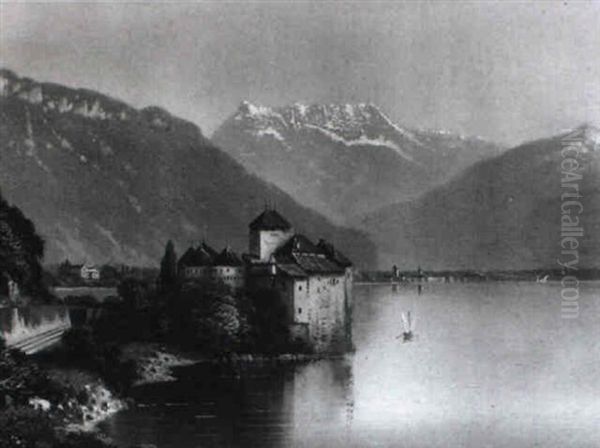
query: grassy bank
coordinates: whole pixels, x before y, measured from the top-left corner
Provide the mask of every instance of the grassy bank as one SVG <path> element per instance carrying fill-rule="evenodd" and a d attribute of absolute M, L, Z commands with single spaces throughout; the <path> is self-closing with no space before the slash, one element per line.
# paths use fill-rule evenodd
<path fill-rule="evenodd" d="M 101 377 L 92 373 L 54 366 L 50 366 L 45 362 L 26 357 L 23 353 L 0 347 L 0 446 L 30 448 L 105 447 L 112 446 L 90 431 L 96 422 L 124 407 L 124 403 L 115 397 L 107 387 Z"/>

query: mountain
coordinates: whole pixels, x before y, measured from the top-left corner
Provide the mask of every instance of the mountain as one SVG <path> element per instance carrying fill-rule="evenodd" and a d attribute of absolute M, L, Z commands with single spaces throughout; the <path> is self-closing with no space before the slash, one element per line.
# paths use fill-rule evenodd
<path fill-rule="evenodd" d="M 389 266 L 394 263 L 406 268 L 415 268 L 418 264 L 427 269 L 499 269 L 558 268 L 557 259 L 566 262 L 575 258 L 561 253 L 561 243 L 566 234 L 561 234 L 561 219 L 573 221 L 584 228 L 583 236 L 577 239 L 578 267 L 600 267 L 600 131 L 592 126 L 583 126 L 559 136 L 523 144 L 497 157 L 478 163 L 444 186 L 435 189 L 417 200 L 385 207 L 358 220 L 355 225 L 368 229 L 379 248 L 382 264 Z M 571 217 L 562 217 L 561 206 L 568 213 Z M 579 205 L 567 201 L 580 201 L 582 208 L 581 214 Z M 576 162 L 568 160 L 575 154 Z M 565 247 L 576 243 L 564 242 Z M 575 148 L 577 153 L 565 148 Z"/>
<path fill-rule="evenodd" d="M 299 230 L 315 237 L 322 236 L 332 241 L 360 265 L 373 263 L 376 256 L 374 246 L 362 233 L 333 225 L 322 216 L 299 205 L 280 189 L 257 178 L 204 137 L 198 127 L 154 106 L 138 110 L 122 102 L 92 91 L 33 81 L 3 69 L 0 73 L 0 185 L 6 197 L 31 217 L 47 244 L 46 262 L 54 262 L 68 257 L 73 261 L 103 262 L 107 261 L 146 265 L 158 263 L 167 239 L 173 239 L 180 250 L 206 233 L 212 245 L 219 247 L 228 244 L 238 251 L 247 250 L 247 225 L 263 209 L 265 201 L 273 203 Z"/>
<path fill-rule="evenodd" d="M 294 105 L 278 108 L 270 108 L 243 102 L 235 113 L 216 130 L 211 138 L 250 171 L 280 187 L 302 203 L 339 222 L 343 222 L 353 216 L 390 204 L 416 197 L 434 186 L 441 184 L 466 167 L 484 158 L 498 154 L 502 148 L 478 138 L 467 138 L 447 133 L 404 129 L 394 124 L 376 106 L 369 104 Z"/>

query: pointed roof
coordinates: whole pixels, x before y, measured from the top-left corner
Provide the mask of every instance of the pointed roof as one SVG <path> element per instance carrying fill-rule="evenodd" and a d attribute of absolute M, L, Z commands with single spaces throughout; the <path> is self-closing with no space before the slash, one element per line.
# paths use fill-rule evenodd
<path fill-rule="evenodd" d="M 268 209 L 263 212 L 255 219 L 248 225 L 251 230 L 288 230 L 292 228 L 291 224 L 282 216 L 275 210 Z"/>
<path fill-rule="evenodd" d="M 242 260 L 238 256 L 235 252 L 228 247 L 226 247 L 222 252 L 215 257 L 214 261 L 214 265 L 219 266 L 242 266 L 243 264 Z"/>
<path fill-rule="evenodd" d="M 211 266 L 218 253 L 203 241 L 200 245 L 195 248 L 191 247 L 185 252 L 178 262 L 180 266 Z"/>
<path fill-rule="evenodd" d="M 305 236 L 301 234 L 295 234 L 282 246 L 276 250 L 275 255 L 278 256 L 289 256 L 293 253 L 315 254 L 319 254 L 324 255 L 324 253 L 319 247 L 314 244 Z"/>
<path fill-rule="evenodd" d="M 305 236 L 300 234 L 296 234 L 275 252 L 274 256 L 278 266 L 283 265 L 294 264 L 307 274 L 316 274 L 343 273 L 343 268 L 338 264 L 327 256 L 327 255 L 321 248 L 314 244 Z"/>
<path fill-rule="evenodd" d="M 343 267 L 349 267 L 354 264 L 343 254 L 339 251 L 330 243 L 323 239 L 320 239 L 317 245 L 320 249 L 324 251 L 329 258 L 334 261 L 339 265 Z"/>

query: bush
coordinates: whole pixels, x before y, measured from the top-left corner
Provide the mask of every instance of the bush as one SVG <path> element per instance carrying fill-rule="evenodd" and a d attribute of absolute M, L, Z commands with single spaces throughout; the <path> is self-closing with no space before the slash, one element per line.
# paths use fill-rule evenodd
<path fill-rule="evenodd" d="M 70 360 L 82 362 L 87 362 L 95 356 L 98 350 L 97 344 L 91 327 L 87 326 L 83 326 L 79 327 L 74 327 L 66 331 L 63 335 L 62 339 L 67 356 Z"/>
<path fill-rule="evenodd" d="M 46 413 L 36 410 L 29 406 L 15 406 L 0 411 L 0 447 L 5 448 L 13 447 L 26 448 L 117 448 L 91 433 L 59 433 L 55 428 L 55 421 Z"/>
<path fill-rule="evenodd" d="M 109 385 L 118 391 L 124 391 L 132 385 L 136 378 L 136 365 L 131 361 L 122 361 L 121 356 L 121 348 L 117 343 L 98 339 L 97 335 L 91 327 L 84 326 L 70 329 L 62 336 L 67 364 L 99 374 Z"/>
<path fill-rule="evenodd" d="M 31 397 L 38 396 L 50 399 L 59 399 L 62 395 L 62 391 L 56 384 L 51 381 L 46 372 L 24 355 L 23 353 L 16 350 L 5 350 L 0 356 L 0 405 L 11 403 L 26 404 Z"/>
<path fill-rule="evenodd" d="M 52 448 L 55 441 L 55 435 L 52 422 L 49 416 L 28 406 L 19 406 L 7 408 L 0 412 L 0 447 L 41 448 Z"/>
<path fill-rule="evenodd" d="M 206 306 L 197 306 L 192 309 L 192 324 L 196 329 L 195 341 L 196 345 L 203 348 L 205 352 L 216 353 L 226 353 L 236 351 L 240 343 L 240 332 L 242 325 L 242 318 L 237 307 L 234 299 L 230 296 L 218 299 L 207 302 Z"/>

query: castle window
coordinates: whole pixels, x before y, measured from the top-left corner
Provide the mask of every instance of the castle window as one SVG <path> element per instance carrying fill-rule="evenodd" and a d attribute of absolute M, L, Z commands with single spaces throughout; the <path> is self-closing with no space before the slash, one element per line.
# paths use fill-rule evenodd
<path fill-rule="evenodd" d="M 302 309 L 300 306 L 298 309 L 298 314 L 302 314 Z"/>
<path fill-rule="evenodd" d="M 301 291 L 302 291 L 302 285 L 298 285 L 298 290 Z"/>

